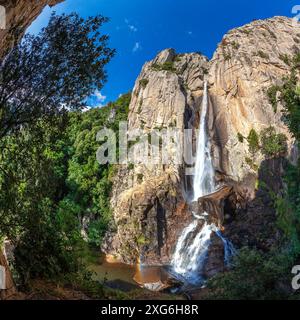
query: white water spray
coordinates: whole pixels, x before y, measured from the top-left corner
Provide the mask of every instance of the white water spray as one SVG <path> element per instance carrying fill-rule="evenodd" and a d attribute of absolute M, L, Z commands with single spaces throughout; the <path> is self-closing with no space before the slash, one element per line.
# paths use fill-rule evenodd
<path fill-rule="evenodd" d="M 171 264 L 176 275 L 181 277 L 186 282 L 193 284 L 203 283 L 203 279 L 201 275 L 208 254 L 208 250 L 211 243 L 211 235 L 213 231 L 221 238 L 224 244 L 224 259 L 227 264 L 234 249 L 230 242 L 223 237 L 220 230 L 213 224 L 208 224 L 207 219 L 208 214 L 205 212 L 200 215 L 193 213 L 194 219 L 183 231 L 178 240 Z M 208 108 L 208 95 L 207 82 L 205 82 L 198 136 L 196 161 L 195 166 L 195 171 L 193 185 L 193 201 L 197 201 L 199 197 L 205 196 L 214 192 L 216 188 L 215 187 L 214 169 L 212 163 L 210 142 L 208 137 L 206 121 Z"/>
<path fill-rule="evenodd" d="M 197 201 L 199 197 L 207 195 L 214 192 L 215 190 L 214 169 L 212 164 L 211 153 L 211 148 L 210 143 L 207 132 L 207 127 L 206 122 L 208 106 L 208 97 L 207 82 L 205 82 L 204 87 L 204 93 L 203 97 L 199 127 L 197 150 L 195 169 L 193 184 L 193 190 L 194 192 L 193 201 Z"/>

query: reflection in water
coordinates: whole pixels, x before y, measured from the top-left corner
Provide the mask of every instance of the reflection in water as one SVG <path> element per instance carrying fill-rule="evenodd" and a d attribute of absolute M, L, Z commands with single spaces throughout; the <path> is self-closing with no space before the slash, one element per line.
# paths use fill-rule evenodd
<path fill-rule="evenodd" d="M 117 289 L 125 291 L 129 291 L 135 289 L 139 286 L 147 288 L 151 290 L 156 290 L 165 288 L 169 278 L 170 278 L 168 273 L 164 267 L 158 266 L 154 266 L 130 265 L 122 263 L 110 263 L 106 261 L 105 256 L 100 256 L 98 263 L 91 265 L 89 269 L 95 273 L 94 279 L 104 283 L 108 286 Z"/>
<path fill-rule="evenodd" d="M 136 272 L 134 276 L 134 280 L 141 286 L 153 291 L 158 291 L 166 288 L 170 286 L 169 285 L 168 283 L 170 278 L 169 274 L 164 267 L 160 266 L 146 266 L 140 265 L 136 267 Z"/>

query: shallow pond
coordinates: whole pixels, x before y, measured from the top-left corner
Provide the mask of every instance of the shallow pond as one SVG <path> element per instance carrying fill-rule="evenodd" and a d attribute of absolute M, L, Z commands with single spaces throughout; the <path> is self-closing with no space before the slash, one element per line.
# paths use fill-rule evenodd
<path fill-rule="evenodd" d="M 89 269 L 95 273 L 94 279 L 106 284 L 108 286 L 112 288 L 121 290 L 126 291 L 130 291 L 140 287 L 145 287 L 149 289 L 155 289 L 159 287 L 163 288 L 166 284 L 170 278 L 170 277 L 165 267 L 161 266 L 147 266 L 129 265 L 122 263 L 114 262 L 116 263 L 111 263 L 106 260 L 104 255 L 100 255 L 97 263 L 92 264 Z"/>

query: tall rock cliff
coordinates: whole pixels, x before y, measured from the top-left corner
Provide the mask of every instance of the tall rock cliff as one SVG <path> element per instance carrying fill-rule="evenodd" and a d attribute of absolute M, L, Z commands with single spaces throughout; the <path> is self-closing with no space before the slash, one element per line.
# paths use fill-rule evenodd
<path fill-rule="evenodd" d="M 114 185 L 111 203 L 114 210 L 114 217 L 117 230 L 115 234 L 108 234 L 103 250 L 126 262 L 132 263 L 139 260 L 148 261 L 153 264 L 166 263 L 170 261 L 172 250 L 181 229 L 191 219 L 190 215 L 185 214 L 185 191 L 181 182 L 185 180 L 184 167 L 179 161 L 171 161 L 167 164 L 139 164 L 124 166 L 119 166 Z M 174 50 L 168 49 L 163 51 L 152 61 L 145 64 L 142 71 L 135 84 L 129 109 L 128 128 L 130 132 L 140 128 L 142 135 L 149 135 L 154 131 L 159 134 L 166 129 L 176 128 L 181 130 L 192 127 L 196 111 L 198 112 L 204 83 L 204 75 L 207 71 L 208 65 L 207 58 L 197 53 L 177 55 Z M 170 143 L 165 151 L 174 160 L 177 155 L 176 145 Z"/>
<path fill-rule="evenodd" d="M 247 143 L 240 143 L 238 139 L 238 133 L 247 138 L 252 128 L 258 133 L 270 125 L 274 126 L 279 132 L 283 132 L 289 139 L 291 158 L 293 156 L 291 135 L 282 121 L 282 115 L 280 105 L 275 111 L 268 98 L 267 91 L 273 84 L 278 84 L 290 69 L 286 58 L 291 57 L 300 52 L 300 27 L 293 24 L 292 19 L 281 17 L 275 17 L 270 19 L 255 21 L 243 27 L 232 30 L 225 36 L 219 45 L 210 63 L 209 79 L 210 87 L 210 94 L 214 111 L 215 144 L 219 146 L 222 157 L 219 162 L 215 161 L 215 166 L 228 175 L 241 182 L 253 167 L 259 166 L 263 158 L 261 154 L 257 154 L 254 160 L 254 166 L 244 160 L 252 157 L 247 149 Z"/>
<path fill-rule="evenodd" d="M 246 138 L 242 143 L 240 137 L 247 137 L 253 128 L 258 134 L 271 125 L 279 132 L 283 133 L 288 137 L 289 157 L 292 161 L 296 155 L 292 137 L 282 120 L 281 105 L 275 110 L 269 101 L 267 91 L 271 85 L 280 83 L 282 78 L 289 70 L 287 59 L 300 52 L 300 26 L 293 26 L 291 18 L 275 17 L 267 20 L 257 20 L 243 27 L 232 30 L 222 39 L 211 61 L 199 53 L 177 54 L 171 49 L 164 50 L 152 61 L 146 63 L 134 87 L 128 120 L 130 129 L 139 128 L 146 134 L 154 130 L 175 127 L 181 130 L 198 127 L 203 92 L 204 80 L 208 80 L 209 90 L 208 128 L 212 145 L 212 156 L 219 183 L 230 181 L 247 187 L 241 189 L 245 199 L 250 203 L 255 196 L 255 182 L 259 174 L 258 169 L 265 157 L 259 152 L 251 155 Z M 172 162 L 167 165 L 120 165 L 114 184 L 111 203 L 114 211 L 115 228 L 108 233 L 103 245 L 103 250 L 120 260 L 132 263 L 140 260 L 147 264 L 166 264 L 170 262 L 178 238 L 183 229 L 191 220 L 192 214 L 186 202 L 191 180 L 185 174 L 185 167 Z M 171 143 L 167 150 L 170 155 L 177 152 Z M 190 142 L 195 149 L 195 138 Z M 235 226 L 234 231 L 242 226 Z"/>
<path fill-rule="evenodd" d="M 65 0 L 1 0 L 0 5 L 4 7 L 6 12 L 6 28 L 0 30 L 0 57 L 2 57 L 20 40 L 24 33 L 27 28 L 42 11 L 46 5 L 53 6 Z"/>

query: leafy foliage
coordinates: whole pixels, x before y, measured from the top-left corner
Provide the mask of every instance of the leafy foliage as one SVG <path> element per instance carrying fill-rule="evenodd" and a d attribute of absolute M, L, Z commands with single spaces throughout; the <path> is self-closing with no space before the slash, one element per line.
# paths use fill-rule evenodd
<path fill-rule="evenodd" d="M 154 64 L 153 63 L 152 68 L 157 71 L 161 71 L 163 70 L 165 71 L 176 72 L 176 68 L 174 66 L 174 62 L 172 61 L 168 61 L 161 64 Z"/>
<path fill-rule="evenodd" d="M 140 85 L 143 86 L 141 87 L 145 89 L 147 85 L 149 82 L 149 80 L 147 79 L 141 79 L 140 81 Z"/>
<path fill-rule="evenodd" d="M 261 134 L 261 147 L 263 154 L 267 157 L 278 157 L 285 156 L 287 153 L 287 138 L 283 133 L 277 134 L 274 127 L 270 126 L 262 131 Z"/>
<path fill-rule="evenodd" d="M 290 77 L 285 79 L 285 82 L 282 87 L 280 91 L 281 97 L 281 101 L 282 99 L 285 109 L 284 114 L 284 118 L 290 130 L 294 136 L 299 142 L 300 138 L 300 93 L 298 81 L 295 72 L 293 71 Z"/>
<path fill-rule="evenodd" d="M 108 120 L 108 115 L 115 110 L 115 114 L 110 124 L 114 129 L 120 120 L 127 116 L 130 95 L 124 95 L 115 104 L 85 113 L 70 111 L 80 109 L 87 97 L 97 89 L 101 89 L 106 79 L 105 66 L 114 54 L 114 50 L 107 48 L 108 37 L 100 33 L 99 28 L 108 20 L 101 16 L 84 20 L 75 14 L 58 16 L 52 15 L 48 26 L 37 36 L 27 35 L 2 63 L 1 68 L 3 76 L 0 85 L 0 147 L 0 238 L 7 237 L 15 243 L 15 267 L 19 277 L 19 282 L 25 284 L 33 278 L 53 278 L 60 274 L 75 273 L 82 269 L 88 247 L 81 234 L 82 222 L 85 215 L 91 214 L 98 223 L 93 225 L 92 240 L 99 245 L 99 238 L 103 234 L 109 220 L 109 207 L 108 198 L 112 168 L 101 166 L 96 162 L 96 133 Z"/>
<path fill-rule="evenodd" d="M 249 151 L 253 154 L 259 150 L 259 137 L 255 129 L 251 129 L 247 138 L 249 149 Z"/>
<path fill-rule="evenodd" d="M 274 112 L 277 112 L 277 103 L 278 105 L 277 93 L 279 92 L 280 88 L 279 86 L 273 85 L 268 89 L 267 94 L 270 102 L 273 108 Z"/>
<path fill-rule="evenodd" d="M 208 285 L 211 291 L 207 298 L 214 299 L 237 300 L 280 299 L 287 299 L 290 293 L 283 290 L 278 290 L 278 281 L 285 281 L 289 275 L 290 271 L 289 267 L 292 260 L 287 252 L 278 253 L 272 252 L 266 255 L 254 249 L 242 248 L 237 256 L 233 260 L 233 269 L 223 274 L 220 274 L 209 280 Z"/>
<path fill-rule="evenodd" d="M 30 125 L 38 119 L 42 119 L 63 113 L 67 110 L 81 108 L 84 104 L 84 100 L 97 89 L 101 89 L 106 79 L 104 68 L 114 54 L 114 50 L 107 47 L 108 36 L 100 34 L 99 28 L 108 20 L 102 16 L 98 16 L 84 20 L 76 14 L 58 16 L 53 14 L 48 25 L 36 36 L 28 34 L 23 39 L 2 62 L 1 67 L 2 80 L 0 84 L 0 139 L 11 132 Z"/>
<path fill-rule="evenodd" d="M 68 193 L 66 199 L 69 204 L 80 208 L 80 219 L 87 217 L 92 221 L 88 233 L 90 242 L 98 246 L 111 220 L 111 211 L 109 201 L 110 194 L 114 169 L 113 165 L 101 165 L 97 162 L 96 153 L 100 145 L 96 140 L 96 135 L 104 126 L 117 132 L 118 128 L 119 122 L 127 120 L 128 108 L 131 97 L 131 94 L 124 94 L 114 103 L 110 103 L 105 107 L 88 111 L 84 113 L 74 113 L 70 115 L 70 124 L 68 128 L 69 141 L 70 145 L 69 149 L 68 174 L 66 181 L 68 189 Z M 114 118 L 109 121 L 107 121 L 112 113 Z"/>

